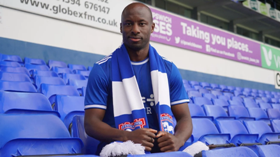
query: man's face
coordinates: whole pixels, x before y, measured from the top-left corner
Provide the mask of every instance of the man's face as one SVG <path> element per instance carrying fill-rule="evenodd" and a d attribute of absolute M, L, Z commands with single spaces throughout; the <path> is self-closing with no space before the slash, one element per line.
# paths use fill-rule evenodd
<path fill-rule="evenodd" d="M 146 7 L 135 5 L 134 6 L 128 7 L 123 14 L 122 19 L 121 27 L 120 27 L 122 35 L 123 35 L 123 43 L 131 49 L 137 51 L 149 46 L 150 34 L 153 32 L 154 28 L 154 24 L 152 21 L 150 13 Z"/>

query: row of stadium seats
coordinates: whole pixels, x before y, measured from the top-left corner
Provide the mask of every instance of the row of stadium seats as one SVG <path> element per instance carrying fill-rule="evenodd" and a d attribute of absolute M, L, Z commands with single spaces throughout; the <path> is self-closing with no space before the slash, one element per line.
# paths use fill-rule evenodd
<path fill-rule="evenodd" d="M 228 92 L 232 93 L 237 96 L 239 95 L 248 96 L 258 97 L 259 96 L 267 96 L 272 98 L 280 96 L 280 92 L 269 91 L 257 90 L 258 89 L 245 88 L 230 86 L 221 85 L 204 82 L 191 81 L 183 80 L 183 82 L 184 86 L 187 91 L 194 90 L 205 89 L 219 91 L 224 92 Z M 203 90 L 200 92 L 204 92 L 206 90 Z"/>

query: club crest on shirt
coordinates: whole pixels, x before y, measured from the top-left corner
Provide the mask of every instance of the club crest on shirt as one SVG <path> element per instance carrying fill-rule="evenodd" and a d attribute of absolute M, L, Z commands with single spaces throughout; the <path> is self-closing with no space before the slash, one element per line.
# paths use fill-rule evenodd
<path fill-rule="evenodd" d="M 122 123 L 118 125 L 119 129 L 119 130 L 123 130 L 132 131 L 136 129 L 137 128 L 142 128 L 146 125 L 145 118 L 139 118 L 141 119 L 136 119 L 132 122 L 128 122 Z"/>
<path fill-rule="evenodd" d="M 161 125 L 161 129 L 165 131 L 166 132 L 173 134 L 174 134 L 173 120 L 172 116 L 166 113 L 162 113 L 164 114 L 160 114 Z"/>

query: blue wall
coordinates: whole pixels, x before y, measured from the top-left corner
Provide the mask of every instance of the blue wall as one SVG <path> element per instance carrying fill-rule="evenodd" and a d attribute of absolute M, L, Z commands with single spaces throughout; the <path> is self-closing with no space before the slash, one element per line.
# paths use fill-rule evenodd
<path fill-rule="evenodd" d="M 101 55 L 95 54 L 61 48 L 26 42 L 22 41 L 9 39 L 0 37 L 0 54 L 18 55 L 23 59 L 24 57 L 44 59 L 46 63 L 50 60 L 57 60 L 72 64 L 81 64 L 87 66 L 91 66 L 97 61 L 103 58 L 105 56 Z M 226 85 L 231 86 L 245 87 L 273 91 L 277 91 L 273 85 L 244 80 L 214 75 L 197 72 L 193 71 L 179 69 L 183 79 L 189 80 L 193 80 L 201 82 L 206 82 Z"/>

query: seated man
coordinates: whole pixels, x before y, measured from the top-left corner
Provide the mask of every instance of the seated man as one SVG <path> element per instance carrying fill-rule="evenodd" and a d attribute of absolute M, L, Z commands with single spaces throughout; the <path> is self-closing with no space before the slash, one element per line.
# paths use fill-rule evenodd
<path fill-rule="evenodd" d="M 145 5 L 141 3 L 132 3 L 125 8 L 122 13 L 122 21 L 120 28 L 123 38 L 123 44 L 110 55 L 99 61 L 95 64 L 90 74 L 85 99 L 85 129 L 87 134 L 92 137 L 101 141 L 98 150 L 100 151 L 107 144 L 114 141 L 126 141 L 130 140 L 145 147 L 145 151 L 158 152 L 164 152 L 177 151 L 182 149 L 185 143 L 190 137 L 192 133 L 192 122 L 187 103 L 189 99 L 184 88 L 180 74 L 177 68 L 173 63 L 162 58 L 153 47 L 149 44 L 150 36 L 154 29 L 155 25 L 153 21 L 151 10 Z M 176 120 L 173 120 L 173 114 Z M 174 127 L 177 120 L 176 128 Z"/>

